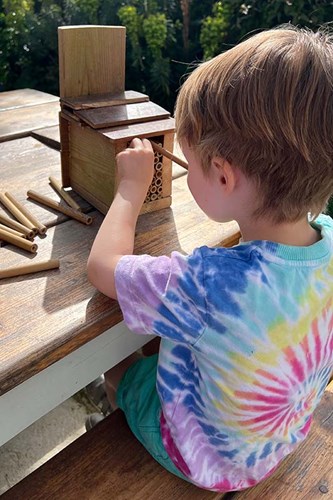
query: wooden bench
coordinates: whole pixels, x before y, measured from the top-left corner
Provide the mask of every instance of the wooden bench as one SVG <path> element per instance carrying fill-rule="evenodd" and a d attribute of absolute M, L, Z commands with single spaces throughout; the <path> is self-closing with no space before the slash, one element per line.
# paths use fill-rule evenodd
<path fill-rule="evenodd" d="M 212 499 L 258 500 L 328 499 L 333 497 L 333 383 L 331 381 L 316 412 L 310 435 L 300 446 L 295 453 L 289 456 L 273 476 L 252 489 L 224 494 L 204 491 L 170 474 L 155 462 L 131 433 L 121 411 L 116 411 L 90 431 L 86 433 L 16 485 L 3 494 L 3 500 L 106 500 L 120 499 L 143 500 L 149 499 L 160 500 L 207 500 Z"/>

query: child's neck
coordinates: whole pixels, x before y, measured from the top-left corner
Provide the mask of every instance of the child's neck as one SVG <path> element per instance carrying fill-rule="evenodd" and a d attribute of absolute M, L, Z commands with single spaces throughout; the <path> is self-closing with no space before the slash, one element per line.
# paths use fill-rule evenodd
<path fill-rule="evenodd" d="M 270 221 L 265 220 L 257 221 L 247 220 L 243 222 L 238 221 L 242 235 L 243 241 L 264 240 L 271 241 L 285 245 L 296 246 L 309 246 L 315 243 L 321 239 L 320 233 L 310 226 L 307 217 L 299 221 L 290 223 L 274 224 Z"/>

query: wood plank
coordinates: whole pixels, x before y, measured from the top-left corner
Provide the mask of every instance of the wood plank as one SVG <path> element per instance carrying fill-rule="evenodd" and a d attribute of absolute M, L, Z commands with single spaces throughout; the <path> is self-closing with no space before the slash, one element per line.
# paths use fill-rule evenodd
<path fill-rule="evenodd" d="M 60 112 L 59 119 L 59 123 L 60 141 L 61 147 L 60 151 L 61 159 L 61 176 L 62 186 L 65 188 L 71 187 L 70 181 L 69 170 L 70 159 L 69 154 L 69 127 L 71 122 Z"/>
<path fill-rule="evenodd" d="M 9 191 L 35 215 L 35 217 L 48 227 L 52 226 L 68 219 L 65 215 L 59 213 L 28 200 L 26 194 L 28 189 L 33 189 L 58 201 L 60 199 L 58 195 L 49 184 L 49 176 L 52 175 L 60 179 L 60 173 L 59 169 L 60 159 L 60 152 L 48 147 L 31 137 L 28 137 L 12 141 L 6 142 L 0 144 L 0 166 L 1 192 Z M 89 204 L 75 193 L 72 194 L 85 212 L 91 208 Z M 1 204 L 0 212 L 4 215 L 8 215 L 8 213 Z M 37 242 L 41 240 L 37 238 Z"/>
<path fill-rule="evenodd" d="M 55 125 L 55 126 L 43 128 L 36 131 L 31 132 L 31 136 L 50 147 L 59 151 L 60 151 L 60 136 L 59 125 Z"/>
<path fill-rule="evenodd" d="M 0 142 L 16 138 L 28 136 L 32 131 L 43 128 L 57 125 L 59 121 L 58 115 L 60 110 L 60 106 L 59 102 L 48 102 L 50 103 L 41 104 L 2 111 L 0 117 Z"/>
<path fill-rule="evenodd" d="M 77 439 L 36 471 L 32 472 L 28 477 L 3 494 L 3 500 L 15 500 L 19 499 L 42 500 L 47 498 L 61 500 L 108 500 L 112 499 L 135 500 L 157 499 L 162 500 L 215 500 L 223 498 L 223 494 L 200 489 L 189 483 L 173 475 L 160 466 L 148 453 L 131 432 L 121 411 L 117 410 L 94 428 Z"/>
<path fill-rule="evenodd" d="M 119 26 L 71 26 L 58 28 L 60 94 L 60 98 L 75 97 L 93 94 L 111 93 L 115 94 L 125 91 L 125 38 L 126 28 Z"/>
<path fill-rule="evenodd" d="M 27 88 L 25 89 L 21 89 L 8 91 L 0 93 L 0 111 L 2 111 L 41 104 L 59 101 L 59 97 L 47 93 L 32 89 Z"/>
<path fill-rule="evenodd" d="M 151 336 L 135 335 L 121 322 L 115 326 L 69 354 L 0 397 L 0 446 L 5 443 L 47 413 L 86 386 L 100 375 L 116 365 L 120 360 L 136 351 L 151 340 Z M 20 410 L 24 407 L 24 412 Z"/>
<path fill-rule="evenodd" d="M 102 135 L 97 133 L 90 128 L 77 125 L 76 123 L 70 122 L 70 126 L 69 139 L 70 143 L 69 164 L 69 181 L 71 186 L 86 199 L 91 203 L 95 200 L 101 202 L 103 207 L 105 204 L 108 210 L 114 195 L 116 165 L 114 148 L 114 144 Z M 96 208 L 101 209 L 100 203 L 93 203 Z"/>
<path fill-rule="evenodd" d="M 162 156 L 163 171 L 162 174 L 162 184 L 163 192 L 162 190 L 163 197 L 171 196 L 172 174 L 172 162 L 168 157 Z M 171 152 L 173 151 L 174 139 L 174 133 L 168 133 L 170 134 L 165 134 L 163 142 L 163 147 L 167 149 Z"/>
<path fill-rule="evenodd" d="M 111 94 L 111 93 L 83 96 L 75 98 L 67 98 L 61 99 L 61 103 L 62 103 L 74 110 L 89 109 L 133 103 L 144 102 L 150 101 L 148 95 L 143 94 L 139 92 L 133 91 L 125 91 L 118 94 Z"/>
<path fill-rule="evenodd" d="M 314 420 L 308 437 L 297 449 L 294 453 L 288 456 L 280 467 L 271 477 L 255 487 L 235 494 L 233 498 L 238 500 L 249 500 L 266 499 L 273 500 L 288 499 L 311 500 L 333 497 L 333 464 L 332 460 L 333 454 L 333 382 L 331 382 L 314 414 Z"/>
<path fill-rule="evenodd" d="M 80 118 L 84 122 L 88 124 L 94 129 L 98 129 L 136 123 L 141 123 L 154 120 L 158 120 L 170 117 L 170 113 L 161 107 L 151 101 L 132 104 L 115 106 L 110 106 L 102 108 L 74 111 L 74 114 Z"/>
<path fill-rule="evenodd" d="M 121 320 L 121 314 L 116 303 L 96 292 L 86 278 L 86 263 L 92 243 L 102 219 L 101 214 L 93 212 L 94 222 L 90 227 L 73 220 L 60 224 L 49 229 L 45 238 L 40 240 L 37 255 L 33 257 L 9 245 L 1 248 L 1 269 L 24 263 L 52 259 L 60 259 L 60 269 L 36 274 L 2 280 L 0 290 L 1 315 L 0 358 L 0 395 L 45 368 L 108 328 L 111 323 L 115 324 Z"/>
<path fill-rule="evenodd" d="M 128 141 L 135 137 L 155 137 L 163 134 L 169 132 L 173 132 L 175 128 L 175 120 L 172 118 L 168 118 L 166 119 L 153 121 L 142 123 L 131 124 L 124 126 L 118 126 L 111 129 L 101 129 L 97 131 L 112 140 L 111 141 L 115 142 L 121 140 Z"/>
<path fill-rule="evenodd" d="M 86 226 L 74 221 L 62 223 L 49 229 L 45 238 L 41 240 L 36 258 L 45 259 L 58 258 L 60 262 L 60 270 L 17 278 L 2 279 L 0 290 L 1 314 L 0 357 L 0 392 L 4 393 L 98 335 L 119 322 L 121 315 L 117 303 L 100 294 L 89 284 L 86 274 L 86 263 L 94 239 L 102 220 L 102 215 L 97 212 L 89 212 L 94 218 L 93 225 Z M 185 176 L 173 181 L 173 205 L 169 208 L 140 216 L 136 227 L 135 254 L 148 253 L 153 255 L 170 254 L 174 249 L 188 254 L 196 247 L 204 244 L 212 246 L 237 231 L 238 227 L 237 223 L 218 224 L 208 219 L 197 206 L 188 190 Z M 34 259 L 8 245 L 0 249 L 0 259 L 2 269 Z M 55 175 L 59 177 L 61 167 Z"/>
<path fill-rule="evenodd" d="M 117 183 L 117 169 L 115 160 L 117 153 L 128 147 L 126 141 L 120 140 L 114 143 L 102 134 L 96 132 L 89 127 L 83 127 L 70 120 L 69 137 L 70 153 L 65 154 L 66 148 L 62 147 L 63 180 L 91 204 L 103 213 L 107 213 L 113 199 Z M 169 206 L 171 201 L 171 160 L 162 156 L 159 168 L 163 166 L 162 177 L 158 179 L 154 177 L 152 185 L 154 192 L 149 191 L 145 201 L 145 205 L 140 212 L 144 213 Z M 168 147 L 172 149 L 173 137 L 173 131 L 159 138 L 165 141 Z M 157 196 L 157 189 L 161 190 Z M 154 182 L 159 184 L 154 186 Z"/>

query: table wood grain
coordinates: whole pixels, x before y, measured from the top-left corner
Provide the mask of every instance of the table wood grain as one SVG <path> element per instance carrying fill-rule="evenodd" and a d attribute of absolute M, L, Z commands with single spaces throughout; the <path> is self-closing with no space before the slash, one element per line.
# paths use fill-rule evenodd
<path fill-rule="evenodd" d="M 50 228 L 45 238 L 40 240 L 37 255 L 33 256 L 8 245 L 0 249 L 1 257 L 1 268 L 9 267 L 20 263 L 55 258 L 60 259 L 60 269 L 21 277 L 4 279 L 1 283 L 0 368 L 0 394 L 4 393 L 116 324 L 122 319 L 118 304 L 95 290 L 86 278 L 86 262 L 94 239 L 102 220 L 102 216 L 97 210 L 90 213 L 94 220 L 91 226 L 83 225 L 76 221 L 65 221 Z M 189 254 L 195 247 L 206 244 L 213 247 L 237 232 L 237 225 L 233 223 L 221 225 L 210 221 L 195 204 L 187 188 L 186 176 L 174 180 L 173 204 L 171 208 L 140 216 L 137 227 L 135 243 L 135 254 L 148 253 L 152 255 L 170 254 L 174 249 Z"/>
<path fill-rule="evenodd" d="M 31 132 L 31 136 L 36 138 L 36 139 L 50 147 L 59 151 L 60 151 L 60 134 L 59 125 L 55 125 L 55 126 L 48 127 L 36 130 Z"/>
<path fill-rule="evenodd" d="M 61 180 L 60 166 L 60 153 L 31 137 L 26 137 L 11 141 L 0 143 L 0 192 L 10 191 L 23 204 L 44 224 L 49 227 L 68 219 L 69 218 L 51 209 L 46 209 L 40 205 L 27 199 L 27 193 L 28 189 L 32 189 L 59 202 L 60 197 L 49 184 L 49 176 L 54 176 Z M 75 198 L 84 212 L 89 211 L 92 207 L 84 200 L 75 193 Z M 0 212 L 4 215 L 9 215 L 0 202 Z"/>
<path fill-rule="evenodd" d="M 57 125 L 59 120 L 58 116 L 60 111 L 60 106 L 59 102 L 47 102 L 49 103 L 38 104 L 31 106 L 25 106 L 1 111 L 0 120 L 0 142 L 26 136 L 30 134 L 33 131 L 38 129 Z"/>
<path fill-rule="evenodd" d="M 23 107 L 31 106 L 53 102 L 59 102 L 59 97 L 53 95 L 33 89 L 25 88 L 27 89 L 21 89 L 9 91 L 4 92 L 0 93 L 0 111 L 15 109 Z"/>
<path fill-rule="evenodd" d="M 59 201 L 59 197 L 49 184 L 49 175 L 61 179 L 60 153 L 34 137 L 28 136 L 0 143 L 0 192 L 9 191 L 35 215 L 48 229 L 45 237 L 37 237 L 38 251 L 34 256 L 7 243 L 0 248 L 0 268 L 4 269 L 16 265 L 48 259 L 60 259 L 60 269 L 5 279 L 0 281 L 0 396 L 61 359 L 122 320 L 122 315 L 117 303 L 98 292 L 87 280 L 86 263 L 93 242 L 103 218 L 101 214 L 76 194 L 76 198 L 83 210 L 93 217 L 93 225 L 87 226 L 26 199 L 27 189 L 32 189 Z M 218 224 L 209 220 L 196 205 L 187 187 L 187 179 L 185 175 L 173 180 L 172 207 L 140 216 L 136 227 L 135 254 L 148 253 L 154 255 L 170 254 L 174 249 L 188 254 L 196 247 L 203 245 L 215 246 L 236 241 L 238 227 L 236 223 Z M 5 96 L 0 93 L 0 103 L 6 101 L 11 109 L 1 112 L 1 117 L 6 117 L 7 131 L 11 128 L 11 138 L 18 134 L 42 128 L 47 115 L 51 113 L 51 122 L 58 120 L 57 111 L 58 102 L 39 103 L 42 96 L 38 95 L 34 105 L 32 99 L 33 93 L 28 93 L 19 100 L 19 95 Z M 8 215 L 4 207 L 0 207 L 0 212 Z M 0 128 L 5 126 L 2 120 Z"/>

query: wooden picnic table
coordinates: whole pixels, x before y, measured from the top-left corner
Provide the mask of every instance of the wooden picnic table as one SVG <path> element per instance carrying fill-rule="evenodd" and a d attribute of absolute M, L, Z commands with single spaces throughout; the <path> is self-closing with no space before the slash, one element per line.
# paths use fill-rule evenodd
<path fill-rule="evenodd" d="M 146 342 L 146 337 L 131 334 L 125 326 L 117 303 L 97 292 L 86 278 L 86 263 L 90 248 L 103 216 L 81 198 L 76 197 L 83 210 L 95 219 L 90 227 L 26 200 L 26 189 L 34 189 L 53 198 L 59 199 L 47 182 L 50 175 L 60 178 L 59 142 L 57 98 L 31 89 L 0 93 L 0 117 L 6 112 L 7 125 L 0 118 L 0 192 L 9 190 L 49 228 L 44 238 L 38 238 L 39 250 L 34 256 L 9 245 L 0 246 L 0 270 L 15 264 L 52 258 L 60 259 L 61 269 L 0 281 L 0 445 Z M 88 498 L 109 498 L 111 490 L 114 496 L 131 493 L 125 498 L 148 498 L 147 493 L 168 495 L 173 498 L 176 490 L 179 498 L 228 498 L 254 500 L 259 498 L 275 500 L 301 498 L 316 499 L 332 497 L 332 416 L 333 388 L 332 381 L 315 413 L 310 435 L 271 477 L 249 490 L 220 495 L 197 489 L 169 474 L 144 453 L 125 425 L 118 422 L 117 412 L 110 415 L 103 423 L 84 435 L 15 487 L 5 493 L 6 500 L 21 498 L 76 498 L 84 493 Z M 173 177 L 173 200 L 171 208 L 140 216 L 137 227 L 135 252 L 159 255 L 177 250 L 187 253 L 202 244 L 214 246 L 222 244 L 230 245 L 238 239 L 238 224 L 217 224 L 208 220 L 196 205 L 188 192 L 185 173 L 176 166 Z M 39 114 L 34 114 L 32 108 L 49 105 L 49 126 L 40 127 Z M 8 112 L 23 109 L 25 120 L 22 126 L 13 127 Z M 136 469 L 139 453 L 140 457 L 139 474 L 145 485 L 141 495 Z M 100 470 L 109 470 L 108 474 L 101 474 Z"/>
<path fill-rule="evenodd" d="M 58 124 L 59 102 L 58 97 L 29 89 L 0 93 L 0 192 L 10 191 L 23 204 L 48 228 L 46 236 L 35 238 L 39 248 L 35 255 L 8 244 L 2 244 L 0 250 L 0 270 L 16 265 L 50 259 L 60 259 L 60 269 L 0 280 L 0 445 L 69 397 L 148 341 L 150 337 L 134 335 L 124 325 L 118 304 L 97 291 L 89 282 L 86 273 L 86 264 L 90 248 L 104 216 L 77 195 L 76 199 L 84 211 L 93 217 L 93 223 L 88 226 L 27 199 L 27 189 L 33 189 L 58 201 L 59 197 L 49 184 L 49 175 L 60 179 L 60 150 Z M 174 249 L 187 254 L 200 245 L 231 245 L 238 239 L 238 227 L 235 222 L 220 224 L 210 221 L 199 209 L 188 191 L 185 170 L 182 176 L 177 168 L 174 176 L 171 208 L 141 215 L 138 220 L 135 242 L 135 254 L 148 253 L 154 255 L 170 254 Z M 0 213 L 9 216 L 2 205 Z"/>

